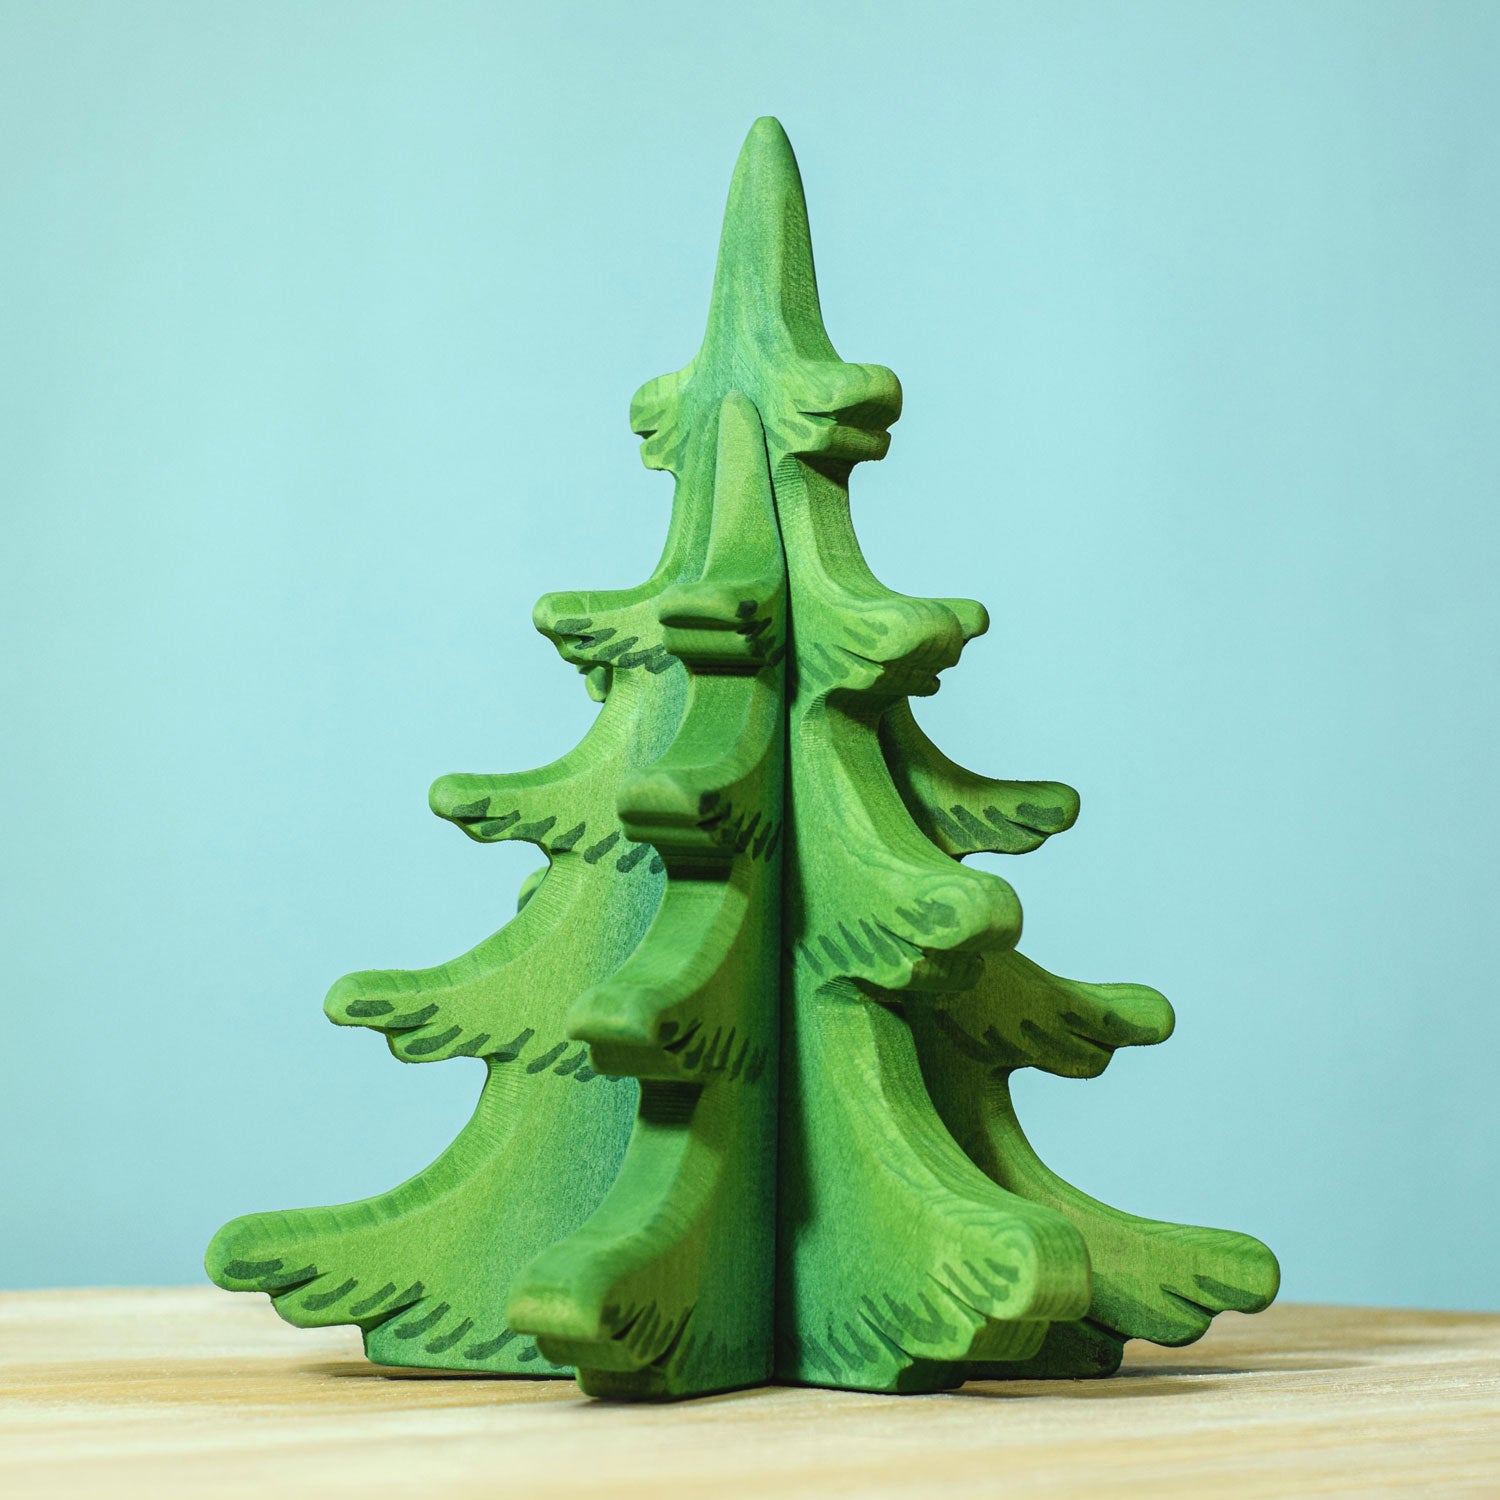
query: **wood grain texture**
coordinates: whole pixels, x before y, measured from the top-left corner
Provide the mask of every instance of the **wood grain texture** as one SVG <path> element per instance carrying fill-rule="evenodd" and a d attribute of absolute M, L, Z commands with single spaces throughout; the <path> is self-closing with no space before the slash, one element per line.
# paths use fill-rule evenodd
<path fill-rule="evenodd" d="M 591 1219 L 524 1269 L 512 1291 L 508 1321 L 555 1363 L 575 1365 L 585 1392 L 624 1398 L 672 1397 L 752 1384 L 771 1374 L 782 793 L 785 582 L 760 422 L 754 405 L 732 390 L 686 448 L 678 483 L 679 503 L 695 489 L 712 518 L 702 578 L 667 591 L 657 607 L 667 648 L 689 671 L 688 696 L 679 731 L 662 757 L 621 785 L 617 803 L 628 835 L 657 849 L 669 876 L 661 907 L 634 954 L 574 1006 L 569 1035 L 588 1044 L 596 1069 L 642 1080 L 639 1114 L 619 1175 Z"/>
<path fill-rule="evenodd" d="M 1009 1073 L 1028 1066 L 1071 1077 L 1096 1077 L 1120 1047 L 1164 1041 L 1174 1024 L 1170 1004 L 1144 985 L 1078 983 L 1048 973 L 1016 952 L 1022 908 L 1007 881 L 961 862 L 977 851 L 1024 854 L 1075 821 L 1079 797 L 1060 782 L 991 779 L 955 765 L 919 729 L 908 700 L 933 695 L 967 643 L 989 627 L 986 609 L 974 600 L 906 597 L 876 580 L 859 550 L 848 491 L 855 465 L 884 457 L 902 396 L 889 369 L 841 361 L 822 323 L 800 173 L 780 125 L 765 119 L 754 126 L 734 176 L 724 238 L 760 275 L 761 320 L 740 319 L 778 374 L 770 388 L 758 387 L 790 586 L 793 650 L 788 720 L 789 847 L 785 902 L 777 1378 L 814 1384 L 899 1392 L 943 1389 L 973 1377 L 1109 1374 L 1131 1337 L 1180 1345 L 1202 1335 L 1216 1312 L 1265 1308 L 1280 1278 L 1273 1254 L 1249 1235 L 1154 1222 L 1118 1212 L 1059 1181 L 1031 1152 L 1010 1105 Z"/>
<path fill-rule="evenodd" d="M 1029 1147 L 1011 1103 L 1009 1075 L 1021 1067 L 1092 1078 L 1124 1047 L 1162 1042 L 1174 1025 L 1170 1004 L 1146 985 L 1080 983 L 1048 973 L 1016 952 L 1022 908 L 1007 881 L 963 862 L 977 852 L 1024 854 L 1074 823 L 1079 797 L 1061 782 L 995 779 L 957 766 L 926 737 L 911 711 L 989 622 L 977 601 L 900 595 L 874 577 L 857 544 L 848 488 L 856 464 L 885 457 L 902 392 L 890 369 L 841 360 L 822 321 L 802 179 L 786 133 L 769 117 L 752 125 L 732 175 L 705 333 L 691 362 L 642 386 L 630 408 L 645 465 L 673 476 L 672 511 L 659 566 L 638 588 L 546 595 L 534 618 L 603 707 L 575 751 L 532 773 L 446 776 L 431 788 L 431 808 L 478 841 L 531 841 L 549 862 L 523 885 L 516 919 L 464 957 L 425 972 L 360 972 L 336 983 L 325 1004 L 333 1021 L 379 1031 L 402 1061 L 485 1058 L 489 1076 L 472 1122 L 436 1163 L 393 1191 L 356 1204 L 248 1215 L 221 1229 L 206 1257 L 210 1277 L 226 1289 L 269 1292 L 280 1315 L 301 1326 L 357 1325 L 371 1359 L 390 1365 L 529 1376 L 575 1372 L 585 1393 L 635 1399 L 687 1397 L 767 1380 L 884 1392 L 934 1392 L 974 1379 L 1110 1374 L 1130 1338 L 1180 1346 L 1202 1336 L 1215 1313 L 1265 1308 L 1279 1284 L 1275 1256 L 1251 1236 L 1142 1219 L 1110 1208 L 1054 1176 Z"/>
<path fill-rule="evenodd" d="M 264 1500 L 348 1494 L 379 1500 L 440 1494 L 447 1500 L 494 1497 L 803 1496 L 1119 1497 L 1135 1500 L 1264 1500 L 1319 1496 L 1496 1496 L 1500 1485 L 1500 1316 L 1280 1305 L 1253 1319 L 1227 1314 L 1188 1355 L 1133 1344 L 1115 1380 L 982 1383 L 900 1401 L 853 1392 L 770 1386 L 671 1406 L 618 1408 L 587 1400 L 569 1382 L 434 1375 L 369 1366 L 350 1328 L 299 1333 L 278 1322 L 262 1298 L 228 1298 L 207 1289 L 0 1294 L 0 1492 L 13 1500 Z"/>
<path fill-rule="evenodd" d="M 248 1215 L 222 1228 L 207 1251 L 209 1276 L 228 1290 L 267 1290 L 283 1318 L 304 1327 L 356 1323 L 371 1359 L 402 1366 L 577 1376 L 586 1391 L 624 1398 L 676 1397 L 764 1381 L 772 1369 L 786 615 L 786 582 L 760 413 L 739 387 L 749 372 L 739 321 L 756 288 L 736 258 L 743 238 L 731 221 L 707 335 L 693 364 L 646 387 L 632 408 L 648 465 L 676 479 L 664 553 L 649 581 L 633 590 L 545 595 L 534 618 L 603 706 L 575 751 L 535 773 L 445 776 L 431 788 L 431 808 L 481 842 L 519 839 L 537 844 L 550 863 L 524 886 L 517 917 L 473 952 L 433 971 L 356 973 L 334 985 L 325 1006 L 334 1022 L 378 1029 L 405 1062 L 480 1055 L 490 1070 L 475 1118 L 439 1161 L 387 1195 L 349 1205 Z"/>

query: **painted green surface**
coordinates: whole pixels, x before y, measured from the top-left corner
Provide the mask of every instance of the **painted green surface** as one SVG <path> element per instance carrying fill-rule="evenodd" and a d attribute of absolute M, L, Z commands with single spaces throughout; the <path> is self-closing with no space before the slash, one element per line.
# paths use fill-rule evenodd
<path fill-rule="evenodd" d="M 257 1215 L 228 1224 L 209 1249 L 209 1273 L 224 1287 L 271 1292 L 282 1315 L 299 1324 L 359 1323 L 371 1358 L 398 1364 L 544 1375 L 575 1368 L 586 1392 L 629 1399 L 691 1395 L 770 1379 L 888 1391 L 932 1390 L 982 1376 L 1107 1374 L 1129 1337 L 1179 1344 L 1200 1336 L 1217 1310 L 1263 1308 L 1277 1290 L 1275 1257 L 1249 1236 L 1138 1220 L 1096 1202 L 1054 1177 L 1032 1152 L 1011 1109 L 1008 1076 L 1019 1067 L 1095 1077 L 1118 1047 L 1165 1040 L 1173 1012 L 1153 989 L 1060 980 L 1015 953 L 1021 909 L 1008 883 L 960 862 L 976 851 L 1026 853 L 1077 818 L 1078 797 L 1059 783 L 991 780 L 954 765 L 925 737 L 909 710 L 989 622 L 979 603 L 893 594 L 865 566 L 848 515 L 852 466 L 885 455 L 902 396 L 891 371 L 840 361 L 822 325 L 800 176 L 784 132 L 766 118 L 753 126 L 732 180 L 707 329 L 692 363 L 641 388 L 631 410 L 646 465 L 674 474 L 673 516 L 658 570 L 637 590 L 546 596 L 535 618 L 603 706 L 578 749 L 552 766 L 518 776 L 447 776 L 433 787 L 432 808 L 478 840 L 527 839 L 548 854 L 511 923 L 467 956 L 431 972 L 354 974 L 329 994 L 332 1020 L 381 1030 L 404 1061 L 484 1056 L 490 1073 L 475 1117 L 443 1158 L 389 1195 L 338 1208 Z"/>

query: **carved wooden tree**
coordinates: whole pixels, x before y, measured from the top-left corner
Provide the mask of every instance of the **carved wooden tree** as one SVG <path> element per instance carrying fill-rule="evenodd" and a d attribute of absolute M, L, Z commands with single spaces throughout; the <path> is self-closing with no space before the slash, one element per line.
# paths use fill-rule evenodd
<path fill-rule="evenodd" d="M 387 1195 L 340 1207 L 251 1215 L 221 1229 L 207 1255 L 210 1276 L 229 1289 L 266 1291 L 294 1324 L 358 1323 L 371 1358 L 391 1364 L 535 1375 L 576 1373 L 586 1392 L 628 1399 L 691 1395 L 769 1380 L 892 1391 L 936 1390 L 972 1378 L 1110 1373 L 1130 1337 L 1177 1345 L 1201 1336 L 1216 1311 L 1265 1307 L 1278 1285 L 1275 1257 L 1249 1236 L 1140 1220 L 1097 1203 L 1051 1174 L 1027 1145 L 1009 1101 L 1008 1075 L 1023 1066 L 1079 1078 L 1099 1074 L 1117 1047 L 1165 1040 L 1173 1012 L 1153 989 L 1060 980 L 1015 952 L 1021 910 L 1008 883 L 960 862 L 975 851 L 1024 853 L 1074 822 L 1078 797 L 1059 783 L 996 781 L 958 768 L 925 737 L 909 710 L 988 622 L 982 605 L 893 594 L 865 566 L 849 520 L 848 477 L 856 462 L 883 457 L 902 398 L 891 371 L 840 361 L 821 323 L 801 179 L 781 126 L 765 118 L 752 127 L 732 181 L 706 335 L 690 365 L 644 386 L 631 408 L 646 464 L 676 477 L 666 548 L 652 578 L 635 590 L 546 595 L 535 619 L 603 705 L 575 751 L 530 774 L 443 777 L 431 806 L 479 841 L 526 839 L 548 856 L 511 923 L 466 956 L 431 971 L 358 973 L 335 984 L 326 1005 L 333 1021 L 378 1029 L 403 1061 L 482 1056 L 489 1071 L 474 1118 L 436 1163 Z"/>

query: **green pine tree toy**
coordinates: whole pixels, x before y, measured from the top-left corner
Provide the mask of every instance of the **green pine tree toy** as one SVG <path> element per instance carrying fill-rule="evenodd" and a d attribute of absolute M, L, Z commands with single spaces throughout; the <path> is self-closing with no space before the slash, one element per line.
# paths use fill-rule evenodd
<path fill-rule="evenodd" d="M 208 1251 L 208 1274 L 223 1288 L 269 1292 L 280 1315 L 297 1325 L 358 1324 L 371 1359 L 392 1365 L 577 1379 L 586 1393 L 617 1398 L 680 1398 L 768 1381 L 880 1391 L 933 1391 L 978 1378 L 1108 1375 L 1132 1337 L 1178 1346 L 1202 1336 L 1217 1311 L 1265 1308 L 1279 1284 L 1275 1257 L 1253 1237 L 1134 1218 L 1095 1201 L 1052 1174 L 1026 1143 L 1008 1093 L 1015 1068 L 1096 1077 L 1119 1047 L 1164 1041 L 1173 1011 L 1154 989 L 1061 980 L 1015 952 L 1021 910 L 1008 883 L 960 862 L 977 851 L 1023 854 L 1075 821 L 1077 794 L 1059 783 L 996 781 L 959 768 L 926 739 L 909 707 L 988 625 L 982 605 L 892 593 L 866 567 L 851 527 L 847 481 L 856 462 L 884 457 L 902 396 L 891 371 L 840 361 L 821 322 L 800 174 L 780 124 L 754 124 L 733 175 L 704 343 L 688 367 L 643 386 L 631 409 L 646 464 L 676 477 L 662 561 L 637 589 L 546 595 L 534 618 L 602 705 L 577 749 L 540 771 L 441 778 L 431 807 L 478 841 L 526 840 L 548 856 L 508 925 L 461 958 L 432 970 L 358 973 L 336 983 L 325 1005 L 335 1023 L 377 1029 L 404 1062 L 483 1057 L 489 1070 L 474 1117 L 438 1161 L 386 1195 L 342 1206 L 250 1215 L 222 1228 Z"/>

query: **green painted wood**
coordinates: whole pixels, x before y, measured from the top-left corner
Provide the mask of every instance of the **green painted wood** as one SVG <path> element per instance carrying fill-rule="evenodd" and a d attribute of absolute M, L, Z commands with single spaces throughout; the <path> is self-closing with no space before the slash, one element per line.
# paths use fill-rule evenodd
<path fill-rule="evenodd" d="M 602 1075 L 567 1029 L 567 1009 L 592 985 L 609 978 L 633 952 L 656 914 L 665 884 L 664 862 L 649 844 L 631 840 L 615 808 L 620 781 L 661 757 L 675 733 L 686 701 L 686 674 L 663 646 L 656 600 L 683 576 L 698 572 L 704 544 L 685 515 L 674 519 L 663 559 L 651 581 L 634 591 L 546 597 L 538 606 L 537 623 L 574 665 L 607 673 L 611 685 L 598 717 L 579 747 L 552 766 L 516 776 L 447 776 L 431 789 L 432 808 L 481 842 L 523 838 L 544 850 L 550 864 L 513 921 L 466 956 L 431 971 L 356 973 L 333 986 L 325 1006 L 335 1023 L 379 1029 L 402 1061 L 429 1062 L 463 1054 L 485 1058 L 488 1073 L 475 1115 L 453 1146 L 430 1167 L 387 1195 L 340 1207 L 255 1215 L 221 1229 L 207 1253 L 209 1275 L 222 1286 L 271 1291 L 279 1313 L 300 1326 L 358 1322 L 370 1357 L 387 1364 L 546 1374 L 549 1362 L 506 1319 L 509 1288 L 519 1267 L 585 1221 L 619 1172 L 637 1103 L 636 1085 Z"/>
<path fill-rule="evenodd" d="M 657 607 L 667 646 L 689 669 L 688 703 L 678 734 L 661 758 L 621 786 L 619 809 L 628 832 L 661 852 L 669 879 L 663 903 L 643 942 L 612 977 L 580 998 L 570 1019 L 570 1034 L 590 1044 L 595 1067 L 642 1079 L 640 1115 L 618 1178 L 591 1220 L 532 1264 L 512 1292 L 509 1319 L 555 1361 L 576 1364 L 585 1392 L 622 1397 L 680 1396 L 765 1381 L 771 1372 L 781 846 L 783 805 L 785 579 L 759 415 L 739 391 L 723 390 L 716 402 L 689 386 L 660 418 L 664 428 L 685 424 L 673 457 L 680 501 L 712 509 L 712 527 L 703 577 L 664 594 Z"/>
<path fill-rule="evenodd" d="M 371 1357 L 388 1363 L 526 1374 L 576 1373 L 586 1392 L 631 1400 L 681 1397 L 774 1379 L 884 1391 L 934 1390 L 977 1376 L 1108 1374 L 1129 1338 L 1190 1342 L 1219 1310 L 1262 1308 L 1277 1290 L 1275 1257 L 1249 1236 L 1143 1220 L 1102 1205 L 1052 1175 L 1026 1143 L 1008 1092 L 1015 1068 L 1095 1077 L 1118 1048 L 1165 1040 L 1172 1008 L 1146 986 L 1084 984 L 1051 976 L 1015 951 L 1021 908 L 1008 882 L 962 863 L 971 853 L 1027 853 L 1077 818 L 1078 796 L 1059 782 L 995 780 L 960 768 L 927 739 L 910 710 L 989 622 L 973 601 L 904 597 L 876 581 L 861 556 L 848 509 L 853 465 L 884 456 L 902 396 L 890 370 L 840 360 L 821 321 L 801 179 L 785 133 L 769 118 L 752 127 L 732 179 L 706 333 L 692 363 L 641 388 L 631 408 L 645 463 L 676 480 L 665 550 L 653 577 L 635 590 L 546 596 L 535 618 L 603 707 L 573 753 L 531 774 L 443 778 L 431 806 L 477 840 L 527 839 L 549 859 L 522 887 L 517 918 L 467 956 L 432 971 L 359 973 L 335 985 L 326 1008 L 337 1023 L 378 1029 L 404 1061 L 482 1056 L 489 1072 L 473 1121 L 434 1166 L 384 1196 L 341 1207 L 253 1215 L 224 1227 L 208 1251 L 209 1274 L 222 1286 L 268 1292 L 296 1324 L 359 1323 Z"/>

